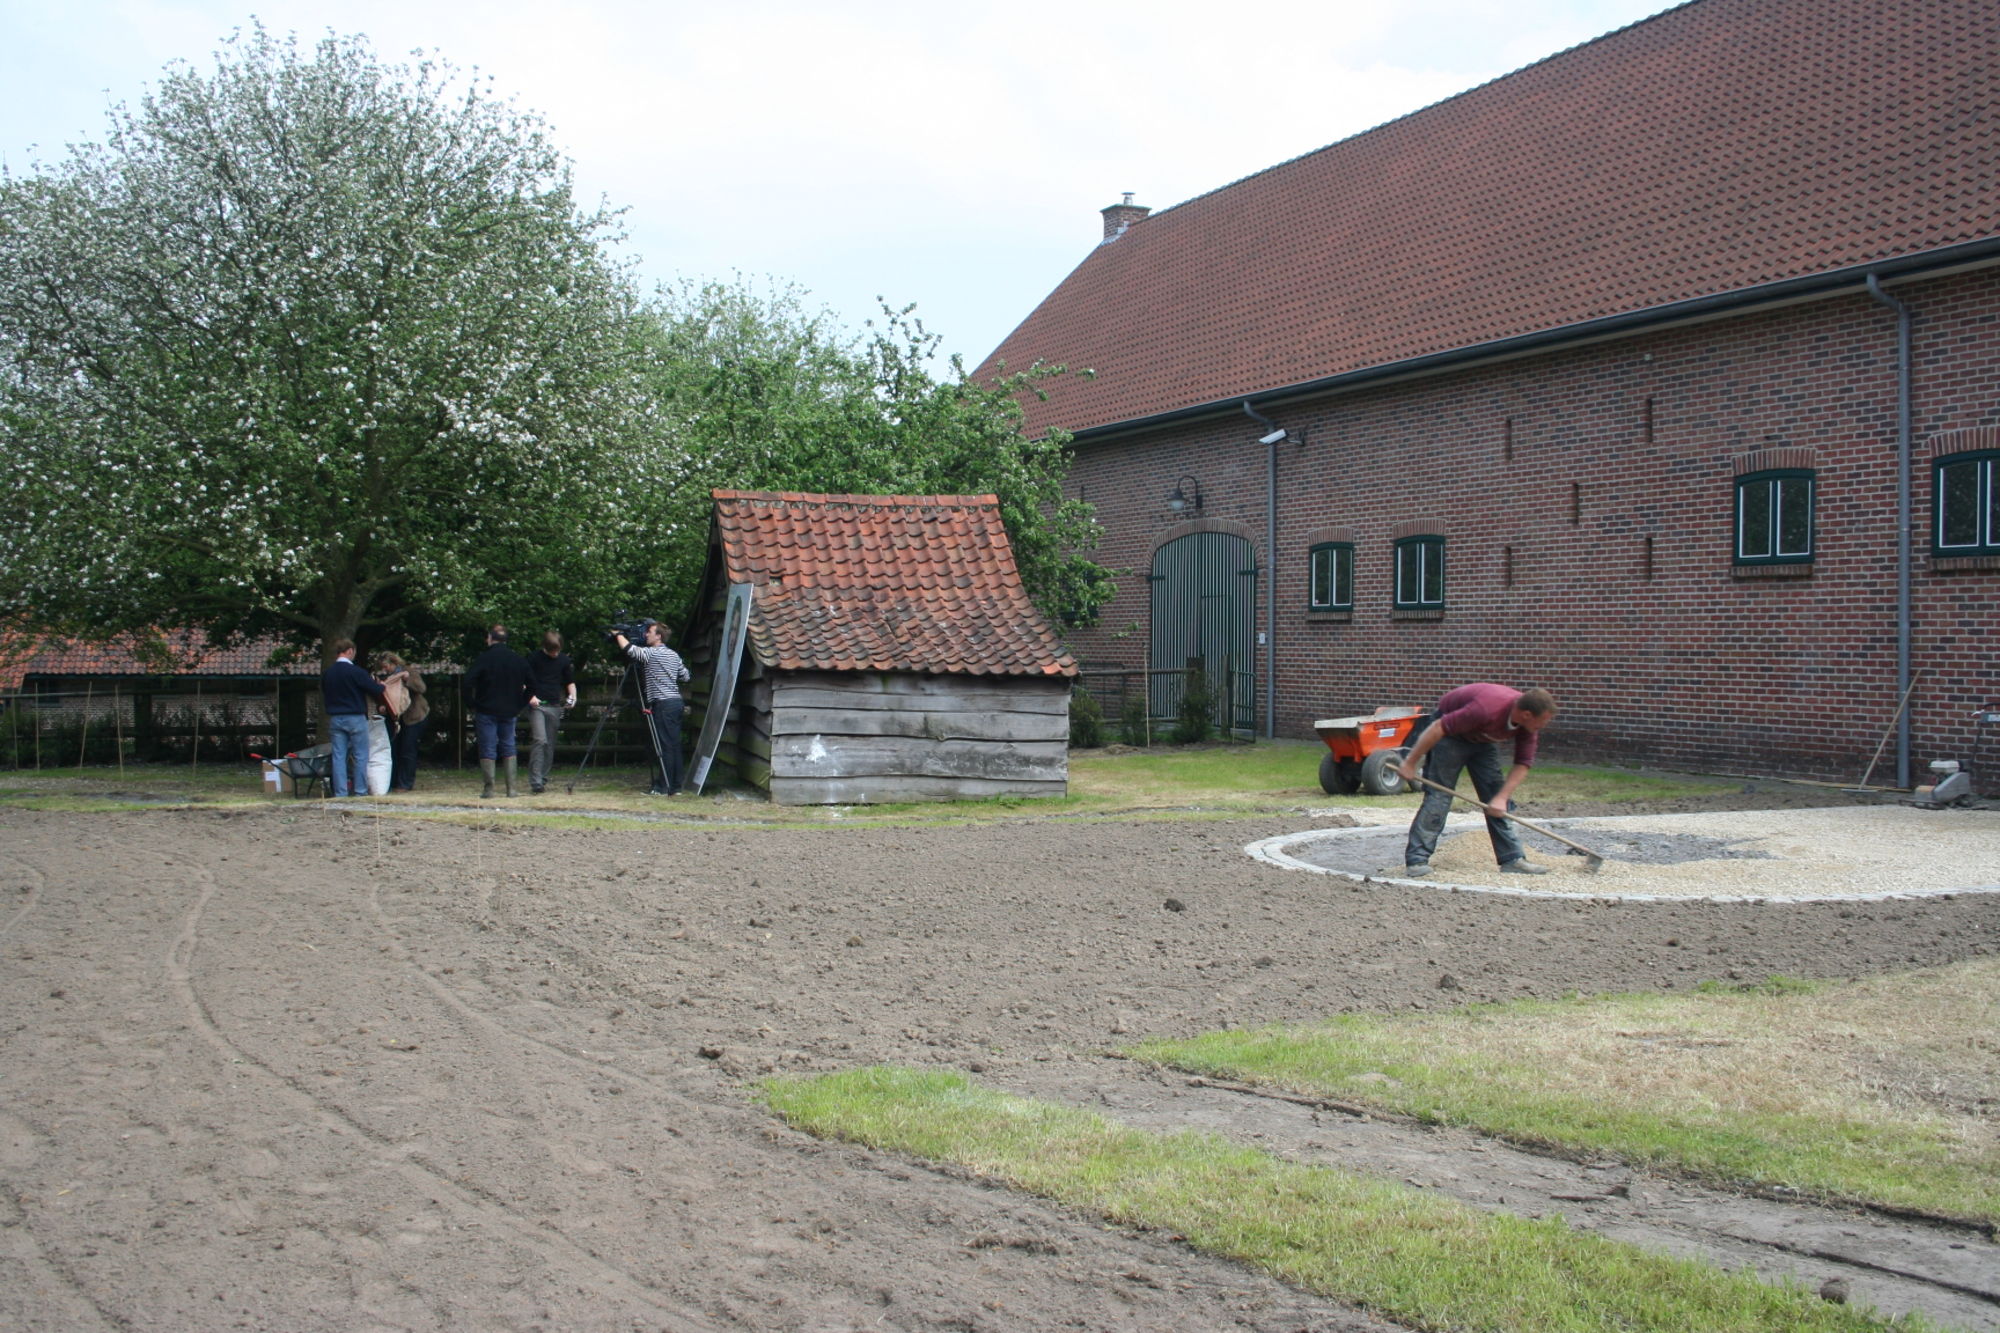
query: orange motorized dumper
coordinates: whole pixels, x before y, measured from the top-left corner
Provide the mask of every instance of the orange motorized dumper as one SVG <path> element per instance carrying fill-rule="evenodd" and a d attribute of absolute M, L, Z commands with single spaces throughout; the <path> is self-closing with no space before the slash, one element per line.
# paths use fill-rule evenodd
<path fill-rule="evenodd" d="M 1423 708 L 1385 705 L 1368 715 L 1319 720 L 1313 725 L 1330 752 L 1320 760 L 1320 783 L 1327 794 L 1346 795 L 1361 791 L 1375 795 L 1396 795 L 1404 791 L 1407 785 L 1397 770 L 1424 716 Z"/>

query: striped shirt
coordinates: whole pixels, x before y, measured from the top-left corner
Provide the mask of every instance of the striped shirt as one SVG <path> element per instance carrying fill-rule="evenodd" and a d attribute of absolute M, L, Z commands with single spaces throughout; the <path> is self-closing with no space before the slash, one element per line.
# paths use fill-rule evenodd
<path fill-rule="evenodd" d="M 639 644 L 628 644 L 626 651 L 628 658 L 643 665 L 643 698 L 648 701 L 681 697 L 677 682 L 688 680 L 690 675 L 681 658 L 672 648 L 663 645 L 650 647 Z"/>

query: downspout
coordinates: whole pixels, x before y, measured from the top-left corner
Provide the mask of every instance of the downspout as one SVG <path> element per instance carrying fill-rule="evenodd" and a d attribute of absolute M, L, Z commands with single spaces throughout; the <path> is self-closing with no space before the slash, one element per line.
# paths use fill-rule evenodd
<path fill-rule="evenodd" d="M 1898 320 L 1897 377 L 1898 410 L 1897 537 L 1897 661 L 1896 698 L 1902 698 L 1909 686 L 1911 674 L 1912 604 L 1911 506 L 1913 437 L 1912 372 L 1912 312 L 1908 305 L 1886 294 L 1873 271 L 1865 277 L 1869 294 L 1895 312 Z M 1912 710 L 1902 708 L 1898 719 L 1897 787 L 1911 789 Z"/>
<path fill-rule="evenodd" d="M 1275 739 L 1276 675 L 1276 620 L 1277 452 L 1278 439 L 1272 439 L 1268 445 L 1267 470 L 1267 592 L 1266 696 L 1265 705 L 1267 739 Z M 1242 404 L 1245 414 L 1267 427 L 1267 434 L 1281 434 L 1277 423 L 1255 411 L 1246 398 Z"/>

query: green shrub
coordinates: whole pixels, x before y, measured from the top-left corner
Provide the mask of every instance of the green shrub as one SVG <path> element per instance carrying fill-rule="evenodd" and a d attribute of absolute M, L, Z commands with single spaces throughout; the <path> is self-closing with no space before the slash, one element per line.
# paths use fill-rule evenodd
<path fill-rule="evenodd" d="M 1069 743 L 1072 748 L 1099 748 L 1106 742 L 1103 709 L 1086 689 L 1078 687 L 1072 690 L 1069 712 Z"/>
<path fill-rule="evenodd" d="M 1129 691 L 1124 695 L 1119 714 L 1119 728 L 1122 741 L 1130 746 L 1147 746 L 1151 740 L 1148 712 L 1144 690 Z"/>
<path fill-rule="evenodd" d="M 1185 676 L 1185 686 L 1172 737 L 1177 744 L 1194 744 L 1207 741 L 1213 733 L 1213 719 L 1216 703 L 1215 692 L 1204 670 L 1199 666 L 1190 665 Z"/>

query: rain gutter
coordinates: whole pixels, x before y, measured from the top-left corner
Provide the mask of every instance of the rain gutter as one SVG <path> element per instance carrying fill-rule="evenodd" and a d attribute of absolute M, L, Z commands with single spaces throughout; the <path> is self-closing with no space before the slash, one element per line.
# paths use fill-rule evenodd
<path fill-rule="evenodd" d="M 1897 398 L 1898 446 L 1897 495 L 1896 695 L 1903 700 L 1910 684 L 1912 625 L 1912 514 L 1913 391 L 1912 308 L 1884 292 L 1874 271 L 1866 279 L 1868 293 L 1893 311 L 1897 318 Z M 1898 709 L 1897 788 L 1912 789 L 1912 725 L 1910 708 Z"/>
<path fill-rule="evenodd" d="M 1275 421 L 1258 413 L 1247 398 L 1241 403 L 1244 413 L 1265 426 L 1273 438 L 1268 441 L 1267 478 L 1266 614 L 1267 634 L 1264 657 L 1266 673 L 1265 714 L 1267 739 L 1275 739 L 1276 677 L 1277 516 L 1277 445 L 1285 434 Z"/>

